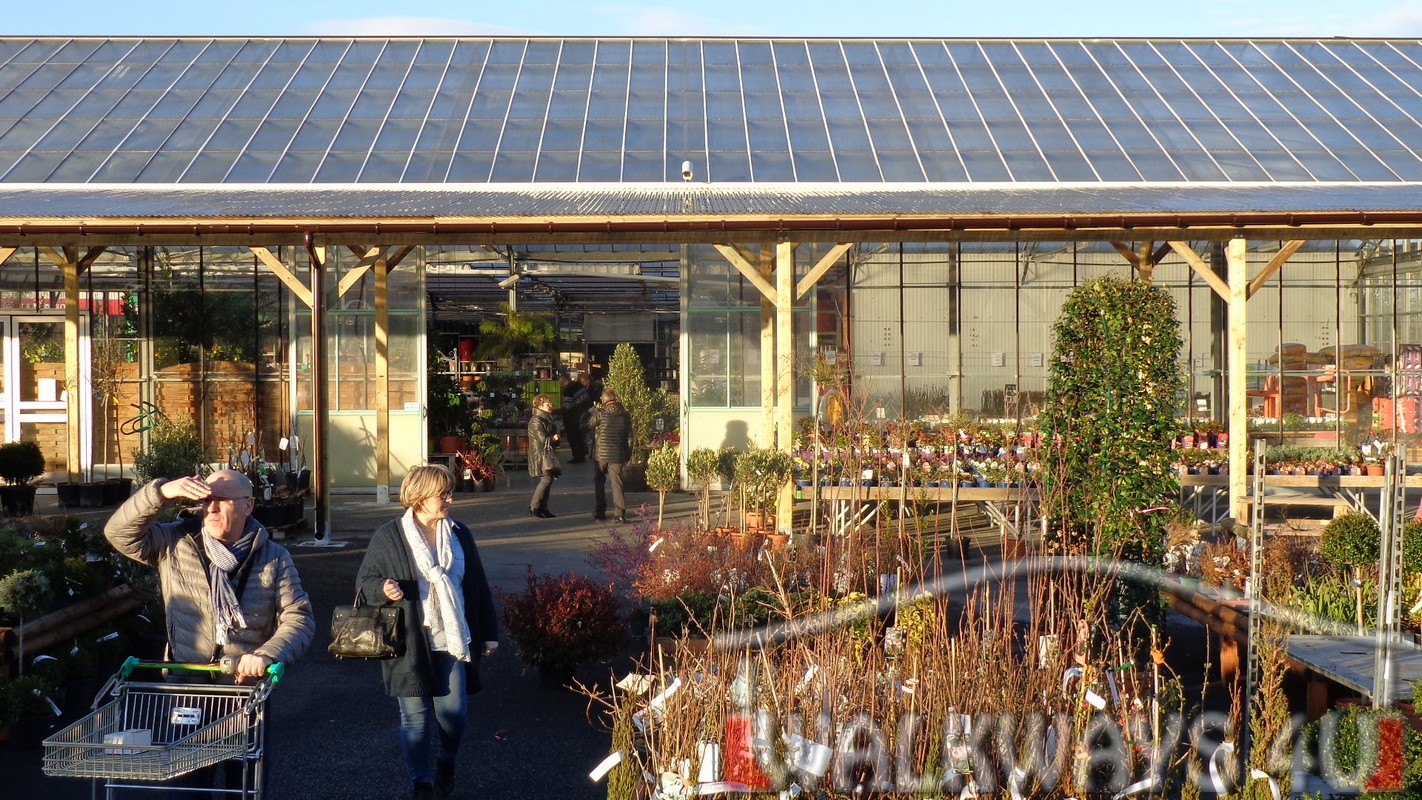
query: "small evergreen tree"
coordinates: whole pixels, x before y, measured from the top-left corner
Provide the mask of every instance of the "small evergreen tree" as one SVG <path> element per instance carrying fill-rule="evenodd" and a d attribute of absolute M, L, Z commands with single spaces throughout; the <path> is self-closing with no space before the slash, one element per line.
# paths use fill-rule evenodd
<path fill-rule="evenodd" d="M 610 361 L 604 385 L 616 391 L 620 401 L 632 418 L 632 462 L 644 462 L 650 453 L 656 418 L 670 402 L 665 390 L 652 390 L 646 383 L 644 368 L 637 351 L 628 343 L 618 344 Z"/>

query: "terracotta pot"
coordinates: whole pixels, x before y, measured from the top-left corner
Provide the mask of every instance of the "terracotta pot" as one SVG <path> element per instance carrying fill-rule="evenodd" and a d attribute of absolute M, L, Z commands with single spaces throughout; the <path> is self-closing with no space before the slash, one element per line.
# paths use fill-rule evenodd
<path fill-rule="evenodd" d="M 771 550 L 779 550 L 786 546 L 790 535 L 782 533 L 772 533 L 766 535 L 766 540 Z"/>

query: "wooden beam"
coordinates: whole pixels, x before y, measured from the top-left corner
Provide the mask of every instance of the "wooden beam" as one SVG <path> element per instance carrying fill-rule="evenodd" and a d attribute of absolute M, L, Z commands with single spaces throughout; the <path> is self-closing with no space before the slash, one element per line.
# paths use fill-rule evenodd
<path fill-rule="evenodd" d="M 65 297 L 64 320 L 65 386 L 67 390 L 66 423 L 68 428 L 66 469 L 68 482 L 80 483 L 83 463 L 82 410 L 81 397 L 89 391 L 81 381 L 81 361 L 80 346 L 81 320 L 79 290 L 79 268 L 76 249 L 66 248 L 76 258 L 61 265 Z"/>
<path fill-rule="evenodd" d="M 1249 457 L 1247 373 L 1248 373 L 1247 292 L 1248 285 L 1247 240 L 1238 238 L 1229 241 L 1225 248 L 1228 273 L 1228 311 L 1227 394 L 1229 401 L 1229 509 L 1236 514 L 1247 492 L 1247 461 Z"/>
<path fill-rule="evenodd" d="M 775 410 L 776 384 L 775 380 L 776 354 L 776 294 L 772 288 L 770 295 L 762 298 L 760 305 L 760 351 L 761 403 L 762 407 L 761 428 L 756 444 L 764 448 L 773 448 L 775 444 L 776 423 Z M 767 286 L 774 275 L 776 249 L 766 243 L 760 249 L 759 277 Z"/>
<path fill-rule="evenodd" d="M 416 249 L 416 245 L 404 245 L 386 258 L 386 266 L 388 270 L 392 270 L 396 269 L 403 259 Z"/>
<path fill-rule="evenodd" d="M 389 338 L 388 285 L 388 268 L 383 248 L 379 248 L 374 266 L 375 318 L 375 395 L 376 437 L 375 448 L 376 474 L 375 478 L 377 501 L 388 504 L 390 491 L 389 402 L 389 379 L 388 360 Z"/>
<path fill-rule="evenodd" d="M 343 297 L 348 290 L 362 279 L 365 274 L 371 270 L 384 253 L 384 246 L 374 246 L 363 250 L 354 246 L 348 246 L 348 249 L 361 260 L 342 277 L 337 286 L 337 298 Z"/>
<path fill-rule="evenodd" d="M 1136 266 L 1138 279 L 1147 284 L 1152 284 L 1155 262 L 1152 258 L 1153 241 L 1143 241 L 1139 243 L 1138 260 Z"/>
<path fill-rule="evenodd" d="M 764 300 L 772 305 L 777 303 L 776 290 L 758 267 L 752 266 L 748 259 L 737 245 L 714 244 L 715 249 L 749 282 L 759 290 Z M 762 247 L 761 258 L 763 264 L 768 253 L 774 254 L 771 247 Z"/>
<path fill-rule="evenodd" d="M 1133 268 L 1138 268 L 1140 264 L 1140 258 L 1139 254 L 1129 247 L 1124 242 L 1113 240 L 1109 243 L 1130 263 Z"/>
<path fill-rule="evenodd" d="M 1262 270 L 1249 283 L 1247 296 L 1251 297 L 1280 270 L 1290 257 L 1300 249 L 1305 242 L 1301 240 L 1292 240 L 1283 244 Z"/>
<path fill-rule="evenodd" d="M 795 288 L 795 300 L 804 297 L 818 282 L 823 276 L 853 245 L 852 243 L 839 243 L 830 249 L 820 260 L 799 282 Z"/>
<path fill-rule="evenodd" d="M 0 247 L 0 264 L 2 264 L 19 249 L 16 247 Z"/>
<path fill-rule="evenodd" d="M 775 245 L 775 274 L 777 290 L 775 345 L 776 353 L 775 366 L 776 382 L 775 411 L 776 439 L 773 446 L 783 452 L 790 452 L 794 436 L 794 370 L 795 346 L 793 325 L 795 292 L 795 244 L 791 242 L 780 242 Z M 776 529 L 780 532 L 791 532 L 794 503 L 792 482 L 787 481 L 777 492 Z M 826 259 L 822 259 L 815 269 L 826 263 Z"/>
<path fill-rule="evenodd" d="M 1230 297 L 1230 288 L 1187 243 L 1179 241 L 1170 241 L 1169 246 L 1186 261 L 1196 274 L 1209 285 L 1216 294 L 1222 299 L 1228 301 Z"/>
<path fill-rule="evenodd" d="M 265 247 L 255 246 L 250 249 L 268 268 L 275 275 L 283 282 L 296 298 L 309 308 L 312 306 L 312 292 L 292 273 L 290 269 L 275 256 Z"/>
<path fill-rule="evenodd" d="M 1171 250 L 1171 244 L 1168 242 L 1162 244 L 1151 253 L 1150 258 L 1151 263 L 1158 265 Z"/>

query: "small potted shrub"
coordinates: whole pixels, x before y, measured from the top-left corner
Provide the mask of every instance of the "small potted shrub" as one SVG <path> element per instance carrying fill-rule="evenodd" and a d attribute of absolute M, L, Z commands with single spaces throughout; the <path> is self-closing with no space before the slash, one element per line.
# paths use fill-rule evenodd
<path fill-rule="evenodd" d="M 37 618 L 45 612 L 53 596 L 51 580 L 44 574 L 34 569 L 14 571 L 0 579 L 0 611 L 18 620 L 16 627 L 19 674 L 23 675 L 25 662 L 24 624 L 26 620 Z"/>
<path fill-rule="evenodd" d="M 779 491 L 793 476 L 793 460 L 789 453 L 770 448 L 750 447 L 735 459 L 733 481 L 737 492 L 742 499 L 743 508 L 748 512 L 746 523 L 747 528 L 763 527 L 773 528 L 773 512 L 776 506 Z"/>
<path fill-rule="evenodd" d="M 658 513 L 656 527 L 662 529 L 666 493 L 680 488 L 679 459 L 679 451 L 675 445 L 666 444 L 654 449 L 648 459 L 646 477 L 648 487 L 658 493 Z"/>
<path fill-rule="evenodd" d="M 7 516 L 27 516 L 33 513 L 35 491 L 34 480 L 44 474 L 45 466 L 44 457 L 37 443 L 30 441 L 16 441 L 0 444 L 0 477 L 5 485 L 0 488 L 0 498 Z"/>
<path fill-rule="evenodd" d="M 497 592 L 504 605 L 502 619 L 522 659 L 539 670 L 540 680 L 544 685 L 566 685 L 580 664 L 616 654 L 626 639 L 626 623 L 620 613 L 612 587 L 598 583 L 587 577 L 571 572 L 562 575 L 534 574 L 530 568 L 524 590 L 514 593 Z"/>
<path fill-rule="evenodd" d="M 1377 563 L 1380 553 L 1380 529 L 1376 521 L 1370 515 L 1360 512 L 1351 512 L 1331 520 L 1323 529 L 1319 542 L 1319 550 L 1328 564 L 1341 573 L 1352 578 L 1356 604 L 1356 620 L 1359 630 L 1359 635 L 1363 635 L 1364 621 L 1362 573 L 1369 565 Z"/>
<path fill-rule="evenodd" d="M 712 484 L 721 480 L 721 464 L 717 452 L 711 448 L 695 448 L 688 455 L 687 467 L 688 479 L 696 488 L 698 503 L 700 524 L 703 529 L 710 528 L 710 496 Z"/>

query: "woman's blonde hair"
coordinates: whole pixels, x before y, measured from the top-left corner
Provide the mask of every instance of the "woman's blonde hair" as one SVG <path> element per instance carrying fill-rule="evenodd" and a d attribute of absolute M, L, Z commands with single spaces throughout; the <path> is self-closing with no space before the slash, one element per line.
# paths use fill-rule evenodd
<path fill-rule="evenodd" d="M 545 394 L 539 394 L 534 397 L 532 403 L 533 408 L 537 408 L 545 403 L 551 403 L 551 398 Z"/>
<path fill-rule="evenodd" d="M 425 465 L 415 467 L 408 471 L 402 482 L 400 490 L 400 501 L 403 507 L 410 508 L 418 505 L 426 499 L 452 493 L 456 484 L 452 473 L 444 465 Z"/>

